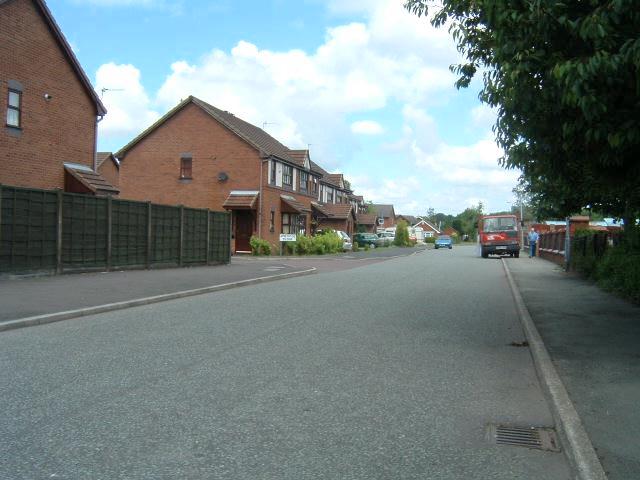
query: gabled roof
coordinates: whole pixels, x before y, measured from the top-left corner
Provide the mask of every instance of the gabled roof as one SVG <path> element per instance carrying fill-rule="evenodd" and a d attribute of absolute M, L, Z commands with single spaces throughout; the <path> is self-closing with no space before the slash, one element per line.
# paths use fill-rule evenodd
<path fill-rule="evenodd" d="M 349 198 L 358 202 L 364 202 L 364 197 L 361 195 L 355 195 L 351 194 L 350 193 Z"/>
<path fill-rule="evenodd" d="M 421 219 L 413 226 L 417 226 L 424 225 L 428 227 L 428 228 L 432 230 L 436 233 L 441 233 L 439 229 L 430 222 L 426 220 L 422 219 Z"/>
<path fill-rule="evenodd" d="M 310 212 L 311 210 L 310 208 L 306 207 L 303 203 L 299 202 L 296 198 L 290 195 L 281 194 L 280 197 L 282 202 L 290 209 L 298 213 Z"/>
<path fill-rule="evenodd" d="M 90 191 L 97 195 L 117 195 L 120 191 L 111 185 L 103 176 L 94 171 L 89 167 L 85 165 L 69 163 L 64 163 L 64 170 L 68 173 Z"/>
<path fill-rule="evenodd" d="M 100 168 L 105 161 L 110 160 L 114 163 L 117 168 L 119 169 L 119 164 L 111 152 L 97 152 L 96 156 L 97 162 L 97 168 Z"/>
<path fill-rule="evenodd" d="M 308 164 L 310 163 L 309 150 L 291 150 L 291 148 L 288 152 L 290 157 L 294 159 L 299 167 L 304 168 L 309 168 Z"/>
<path fill-rule="evenodd" d="M 367 225 L 373 225 L 377 224 L 377 218 L 378 218 L 376 214 L 361 213 L 357 213 L 357 222 L 358 224 Z"/>
<path fill-rule="evenodd" d="M 115 156 L 122 160 L 128 151 L 189 104 L 193 104 L 199 107 L 212 118 L 260 152 L 265 157 L 273 156 L 297 166 L 299 161 L 291 156 L 287 147 L 263 130 L 243 120 L 229 112 L 221 110 L 193 96 L 189 96 L 134 139 L 116 153 Z"/>
<path fill-rule="evenodd" d="M 326 171 L 321 167 L 319 165 L 312 161 L 310 161 L 311 170 L 316 173 L 318 173 L 322 175 L 324 177 L 330 174 Z"/>
<path fill-rule="evenodd" d="M 345 189 L 344 188 L 343 174 L 337 173 L 339 174 L 329 174 L 325 176 L 324 180 L 336 186 L 341 189 Z"/>
<path fill-rule="evenodd" d="M 414 216 L 410 215 L 406 215 L 398 214 L 400 215 L 396 215 L 397 220 L 399 218 L 403 219 L 409 223 L 411 227 L 412 226 L 415 225 L 420 219 Z"/>
<path fill-rule="evenodd" d="M 88 94 L 95 104 L 96 110 L 98 116 L 103 116 L 108 112 L 98 96 L 91 83 L 81 66 L 71 47 L 67 41 L 44 0 L 32 0 L 33 3 L 41 13 L 46 23 L 60 47 L 63 53 L 67 58 L 77 76 Z M 9 1 L 0 0 L 0 8 Z"/>
<path fill-rule="evenodd" d="M 322 204 L 322 212 L 326 214 L 328 218 L 337 219 L 346 219 L 353 214 L 353 209 L 352 205 L 348 204 Z"/>
<path fill-rule="evenodd" d="M 376 213 L 379 217 L 388 218 L 395 216 L 393 204 L 372 204 L 372 206 Z"/>

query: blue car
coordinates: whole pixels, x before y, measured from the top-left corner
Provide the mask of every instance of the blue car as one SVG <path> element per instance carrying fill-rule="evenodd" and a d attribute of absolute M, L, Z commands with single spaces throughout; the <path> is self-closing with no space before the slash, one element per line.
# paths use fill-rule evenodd
<path fill-rule="evenodd" d="M 436 240 L 434 245 L 435 249 L 444 248 L 452 249 L 453 243 L 451 237 L 446 235 L 440 235 Z"/>

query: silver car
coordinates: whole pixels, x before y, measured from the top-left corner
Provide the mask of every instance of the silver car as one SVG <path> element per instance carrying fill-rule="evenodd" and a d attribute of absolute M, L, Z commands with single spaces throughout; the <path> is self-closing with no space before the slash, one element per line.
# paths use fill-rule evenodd
<path fill-rule="evenodd" d="M 343 250 L 346 251 L 351 251 L 353 246 L 351 240 L 349 236 L 346 232 L 342 231 L 335 231 L 338 235 L 343 241 Z"/>

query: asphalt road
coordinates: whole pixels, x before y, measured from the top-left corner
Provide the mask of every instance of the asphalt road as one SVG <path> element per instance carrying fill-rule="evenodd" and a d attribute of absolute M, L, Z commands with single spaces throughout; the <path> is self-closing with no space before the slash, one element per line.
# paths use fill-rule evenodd
<path fill-rule="evenodd" d="M 570 479 L 564 455 L 490 443 L 485 434 L 488 422 L 551 426 L 551 415 L 539 387 L 528 349 L 509 346 L 524 339 L 500 262 L 476 258 L 473 247 L 428 252 L 341 271 L 330 272 L 8 332 L 0 334 L 0 479 L 384 479 Z"/>

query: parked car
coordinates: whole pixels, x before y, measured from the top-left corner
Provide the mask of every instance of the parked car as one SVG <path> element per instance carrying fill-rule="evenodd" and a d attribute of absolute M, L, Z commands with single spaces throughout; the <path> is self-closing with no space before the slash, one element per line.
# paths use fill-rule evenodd
<path fill-rule="evenodd" d="M 343 251 L 351 251 L 353 247 L 353 245 L 349 236 L 346 232 L 342 231 L 336 231 L 336 235 L 337 233 L 339 237 L 340 236 L 343 241 Z"/>
<path fill-rule="evenodd" d="M 453 243 L 451 237 L 447 235 L 440 235 L 436 240 L 434 246 L 435 249 L 444 248 L 452 249 Z"/>
<path fill-rule="evenodd" d="M 359 243 L 357 244 L 362 247 L 366 245 L 373 248 L 380 244 L 380 239 L 376 234 L 370 233 L 355 233 L 352 241 Z"/>
<path fill-rule="evenodd" d="M 384 231 L 386 232 L 381 232 L 376 235 L 382 240 L 380 241 L 385 241 L 389 244 L 393 243 L 395 239 L 395 234 L 394 232 L 390 232 Z"/>

